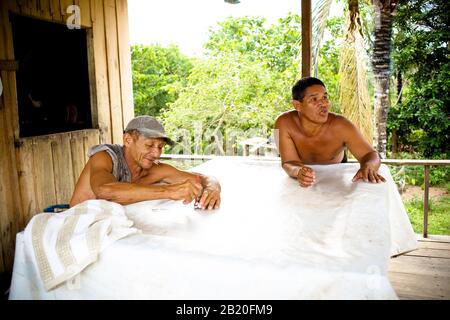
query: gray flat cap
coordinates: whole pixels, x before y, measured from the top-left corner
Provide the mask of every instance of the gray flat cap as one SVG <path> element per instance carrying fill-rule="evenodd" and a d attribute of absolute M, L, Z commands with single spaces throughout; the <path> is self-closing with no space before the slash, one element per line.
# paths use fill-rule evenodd
<path fill-rule="evenodd" d="M 162 138 L 171 146 L 176 143 L 168 137 L 165 133 L 164 126 L 154 118 L 150 116 L 145 115 L 136 117 L 130 121 L 124 131 L 125 132 L 132 130 L 136 130 L 143 135 L 148 138 Z"/>

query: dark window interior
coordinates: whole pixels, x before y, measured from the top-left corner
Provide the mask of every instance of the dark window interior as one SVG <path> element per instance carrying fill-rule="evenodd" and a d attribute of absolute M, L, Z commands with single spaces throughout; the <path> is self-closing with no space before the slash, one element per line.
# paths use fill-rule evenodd
<path fill-rule="evenodd" d="M 19 114 L 20 137 L 25 137 L 92 128 L 87 56 L 86 29 L 69 29 L 66 25 L 44 21 L 16 15 L 11 15 L 15 59 L 19 62 L 19 69 L 16 74 Z"/>

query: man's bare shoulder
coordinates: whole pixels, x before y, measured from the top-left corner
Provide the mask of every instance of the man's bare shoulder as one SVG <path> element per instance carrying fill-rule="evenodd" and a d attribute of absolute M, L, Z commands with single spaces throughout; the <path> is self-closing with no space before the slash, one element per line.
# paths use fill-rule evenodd
<path fill-rule="evenodd" d="M 111 157 L 107 152 L 108 151 L 100 151 L 91 156 L 88 161 L 87 165 L 91 166 L 100 167 L 112 168 L 113 163 Z"/>
<path fill-rule="evenodd" d="M 278 128 L 287 124 L 290 122 L 292 122 L 295 116 L 299 114 L 298 113 L 297 110 L 293 109 L 293 110 L 286 111 L 279 115 L 275 121 L 275 127 Z"/>
<path fill-rule="evenodd" d="M 336 128 L 339 129 L 343 129 L 351 127 L 353 125 L 351 121 L 346 118 L 345 116 L 338 114 L 330 112 L 329 115 L 329 119 L 331 126 Z"/>

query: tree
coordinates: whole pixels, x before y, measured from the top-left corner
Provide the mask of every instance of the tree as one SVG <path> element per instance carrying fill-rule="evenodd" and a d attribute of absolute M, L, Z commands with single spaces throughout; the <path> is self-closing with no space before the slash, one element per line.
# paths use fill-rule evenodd
<path fill-rule="evenodd" d="M 279 71 L 283 71 L 289 69 L 296 71 L 296 65 L 299 60 L 300 16 L 296 14 L 290 13 L 286 17 L 279 19 L 277 23 L 267 27 L 265 18 L 259 17 L 244 17 L 234 18 L 230 17 L 220 23 L 214 28 L 210 28 L 210 35 L 208 40 L 205 44 L 206 54 L 209 57 L 239 53 L 251 61 L 256 61 L 261 62 L 270 68 Z"/>
<path fill-rule="evenodd" d="M 386 152 L 387 138 L 386 127 L 388 112 L 390 105 L 389 93 L 391 45 L 393 14 L 397 6 L 397 0 L 373 0 L 375 15 L 374 43 L 372 60 L 374 77 L 375 99 L 374 103 L 375 123 L 376 130 L 375 135 L 377 150 L 382 158 L 386 158 Z"/>
<path fill-rule="evenodd" d="M 275 24 L 267 26 L 264 18 L 256 17 L 229 18 L 222 22 L 215 28 L 210 28 L 210 37 L 205 45 L 207 57 L 216 57 L 220 55 L 240 54 L 243 59 L 247 59 L 251 62 L 255 61 L 264 65 L 275 72 L 288 72 L 292 74 L 291 86 L 300 75 L 300 56 L 301 24 L 300 15 L 289 13 L 286 17 L 279 19 Z M 339 45 L 337 39 L 342 36 L 343 19 L 336 17 L 323 22 L 323 29 L 329 29 L 333 36 L 322 47 L 322 53 L 317 61 L 321 79 L 326 83 L 330 98 L 332 102 L 332 111 L 340 112 L 338 85 L 339 55 L 338 57 Z M 285 91 L 290 91 L 290 87 L 286 87 Z"/>
<path fill-rule="evenodd" d="M 261 62 L 251 61 L 246 57 L 238 53 L 234 55 L 221 55 L 201 61 L 193 68 L 186 87 L 182 88 L 178 99 L 163 113 L 161 117 L 169 134 L 180 143 L 171 152 L 198 153 L 237 154 L 238 140 L 253 136 L 271 136 L 274 121 L 278 114 L 290 108 L 290 91 L 292 76 L 288 71 L 282 73 L 272 70 Z"/>
<path fill-rule="evenodd" d="M 299 75 L 299 62 L 300 17 L 290 13 L 286 18 L 279 19 L 275 25 L 267 26 L 263 18 L 229 18 L 219 24 L 217 28 L 211 30 L 210 38 L 205 45 L 207 54 L 206 59 L 197 61 L 184 85 L 173 85 L 179 93 L 179 98 L 160 115 L 169 133 L 181 142 L 170 153 L 184 152 L 229 154 L 229 147 L 237 148 L 237 138 L 242 139 L 254 136 L 271 137 L 274 120 L 281 112 L 291 109 L 291 89 Z M 339 112 L 338 90 L 339 46 L 336 39 L 342 36 L 343 18 L 334 18 L 325 24 L 334 36 L 323 44 L 323 53 L 318 62 L 318 68 L 325 83 L 333 103 L 332 110 Z"/>
<path fill-rule="evenodd" d="M 397 73 L 401 73 L 403 80 L 402 99 L 390 109 L 388 127 L 390 133 L 397 131 L 400 150 L 413 151 L 419 152 L 427 157 L 447 158 L 450 154 L 449 149 L 450 133 L 450 98 L 448 94 L 450 90 L 450 51 L 448 43 L 450 36 L 450 3 L 445 0 L 401 0 L 399 4 L 394 23 L 395 29 L 393 59 Z"/>
<path fill-rule="evenodd" d="M 361 18 L 358 1 L 353 0 L 349 0 L 349 9 L 345 11 L 347 23 L 347 30 L 343 41 L 338 44 L 339 55 L 337 67 L 328 66 L 335 70 L 335 74 L 330 76 L 329 70 L 318 67 L 318 62 L 321 61 L 323 56 L 327 56 L 327 45 L 321 46 L 322 39 L 324 34 L 325 27 L 332 31 L 333 39 L 343 39 L 343 22 L 344 18 L 337 19 L 335 18 L 329 19 L 329 14 L 332 2 L 332 0 L 318 0 L 313 7 L 313 41 L 312 46 L 314 75 L 323 78 L 324 74 L 328 75 L 327 80 L 331 82 L 333 91 L 338 93 L 336 100 L 333 105 L 337 106 L 341 113 L 351 120 L 360 129 L 367 140 L 372 144 L 373 136 L 373 114 L 370 102 L 369 93 L 369 86 L 367 78 L 367 57 L 365 45 L 363 37 Z M 336 29 L 336 25 L 340 27 L 339 32 Z M 330 90 L 330 85 L 326 87 Z M 355 30 L 358 25 L 359 29 Z M 331 26 L 332 22 L 335 26 Z"/>
<path fill-rule="evenodd" d="M 168 104 L 174 102 L 178 96 L 177 92 L 174 88 L 175 83 L 180 82 L 184 83 L 192 68 L 192 60 L 188 57 L 182 54 L 177 47 L 172 45 L 166 48 L 156 45 L 147 46 L 139 45 L 131 46 L 132 71 L 135 111 L 136 115 L 157 115 L 166 108 Z"/>

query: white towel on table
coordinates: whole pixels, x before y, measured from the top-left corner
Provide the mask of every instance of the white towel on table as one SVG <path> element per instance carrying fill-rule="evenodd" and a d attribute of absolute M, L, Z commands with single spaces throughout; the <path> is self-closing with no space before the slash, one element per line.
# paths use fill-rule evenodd
<path fill-rule="evenodd" d="M 103 200 L 88 200 L 63 212 L 57 213 L 41 213 L 34 216 L 28 224 L 24 232 L 25 253 L 34 266 L 47 291 L 51 290 L 60 284 L 74 278 L 86 267 L 97 260 L 99 253 L 116 240 L 137 232 L 137 228 L 132 228 L 133 222 L 126 217 L 124 207 L 119 204 Z"/>

